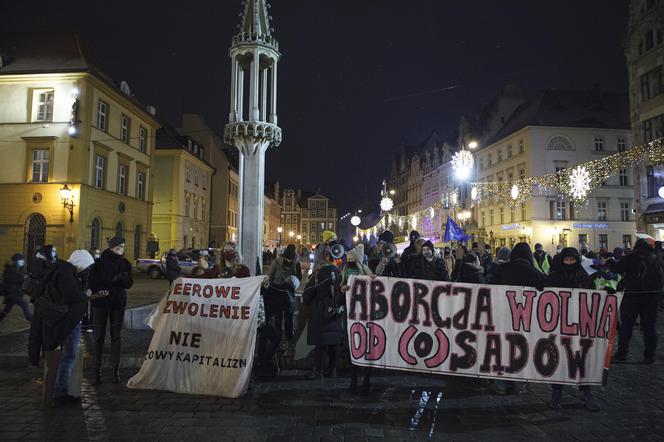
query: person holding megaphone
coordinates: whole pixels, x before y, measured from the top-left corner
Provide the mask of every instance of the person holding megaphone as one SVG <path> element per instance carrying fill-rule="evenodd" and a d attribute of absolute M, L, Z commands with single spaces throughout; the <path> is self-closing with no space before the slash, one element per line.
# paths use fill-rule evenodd
<path fill-rule="evenodd" d="M 395 277 L 401 277 L 397 258 L 397 249 L 394 243 L 394 235 L 390 230 L 386 230 L 378 236 L 378 241 L 376 245 L 372 250 L 369 260 L 369 267 L 376 276 Z"/>

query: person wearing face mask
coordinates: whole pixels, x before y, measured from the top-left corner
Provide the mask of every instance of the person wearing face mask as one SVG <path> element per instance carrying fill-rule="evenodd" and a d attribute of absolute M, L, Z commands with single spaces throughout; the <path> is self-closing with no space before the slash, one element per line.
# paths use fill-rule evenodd
<path fill-rule="evenodd" d="M 125 244 L 124 238 L 114 237 L 109 240 L 109 248 L 104 250 L 98 263 L 94 265 L 90 277 L 90 288 L 93 294 L 92 306 L 93 310 L 93 335 L 95 342 L 95 385 L 101 384 L 101 376 L 103 348 L 106 332 L 106 328 L 110 323 L 111 351 L 111 362 L 113 382 L 117 384 L 120 380 L 119 371 L 121 340 L 121 332 L 126 304 L 126 290 L 132 287 L 133 283 L 131 263 L 124 258 Z"/>
<path fill-rule="evenodd" d="M 425 241 L 422 245 L 420 254 L 417 256 L 412 264 L 413 272 L 412 278 L 433 281 L 446 281 L 450 279 L 443 259 L 435 256 L 434 253 L 434 247 L 431 241 Z"/>
<path fill-rule="evenodd" d="M 58 261 L 54 267 L 45 278 L 44 286 L 49 290 L 43 290 L 40 297 L 47 295 L 54 304 L 65 306 L 65 312 L 61 318 L 56 320 L 40 316 L 39 299 L 35 304 L 37 321 L 32 323 L 40 328 L 44 358 L 49 369 L 45 381 L 47 388 L 53 385 L 52 398 L 52 406 L 59 407 L 80 402 L 80 383 L 76 385 L 70 385 L 73 369 L 77 359 L 81 329 L 81 321 L 85 313 L 91 291 L 87 289 L 89 269 L 94 264 L 94 260 L 87 250 L 75 250 L 67 261 Z M 33 347 L 30 353 L 32 358 L 39 357 L 35 353 L 35 343 L 31 343 Z M 33 365 L 37 361 L 32 360 Z M 74 395 L 69 394 L 74 391 Z"/>
<path fill-rule="evenodd" d="M 295 245 L 291 244 L 285 248 L 282 254 L 275 259 L 271 264 L 268 276 L 269 285 L 264 298 L 267 322 L 272 321 L 280 339 L 285 330 L 286 339 L 290 340 L 293 336 L 293 314 L 295 305 L 294 288 L 292 281 L 292 277 L 296 277 L 297 286 L 302 279 L 302 271 L 297 255 Z"/>
<path fill-rule="evenodd" d="M 385 254 L 389 247 L 390 246 L 394 246 L 394 235 L 390 230 L 386 230 L 378 236 L 378 242 L 371 251 L 368 261 L 368 266 L 375 275 L 386 277 L 401 277 L 401 267 L 395 256 L 390 257 Z"/>
<path fill-rule="evenodd" d="M 20 306 L 27 321 L 31 321 L 32 315 L 28 302 L 23 293 L 23 285 L 26 278 L 25 267 L 25 261 L 23 255 L 18 253 L 13 255 L 9 263 L 5 265 L 2 277 L 2 291 L 4 295 L 4 307 L 0 314 L 0 322 L 6 317 L 15 305 Z"/>
<path fill-rule="evenodd" d="M 445 246 L 444 248 L 443 255 L 443 259 L 445 263 L 446 269 L 449 275 L 452 275 L 453 271 L 454 271 L 455 259 L 451 252 L 451 250 L 449 246 Z"/>
<path fill-rule="evenodd" d="M 179 264 L 177 256 L 177 251 L 174 249 L 170 249 L 165 259 L 165 270 L 166 276 L 169 282 L 169 288 L 173 282 L 182 275 L 182 270 Z"/>
<path fill-rule="evenodd" d="M 458 276 L 458 282 L 467 283 L 481 284 L 485 283 L 485 279 L 479 257 L 474 252 L 470 252 L 464 257 L 462 266 Z"/>
<path fill-rule="evenodd" d="M 30 271 L 28 275 L 28 284 L 25 291 L 30 295 L 32 301 L 34 294 L 43 278 L 54 266 L 57 261 L 57 251 L 54 245 L 47 245 L 40 248 L 36 253 L 30 265 Z"/>
<path fill-rule="evenodd" d="M 344 267 L 342 274 L 342 290 L 347 288 L 350 277 L 356 275 L 362 276 L 367 275 L 371 275 L 371 271 L 368 266 L 364 264 L 364 244 L 359 244 L 346 253 L 346 264 Z"/>
<path fill-rule="evenodd" d="M 242 264 L 240 258 L 239 249 L 236 243 L 232 242 L 226 242 L 222 250 L 222 254 L 223 264 L 218 266 L 219 270 L 218 274 L 220 278 L 245 278 L 250 277 L 250 270 L 247 266 Z"/>
<path fill-rule="evenodd" d="M 591 289 L 595 287 L 593 282 L 581 265 L 581 256 L 577 249 L 569 247 L 563 249 L 560 254 L 560 265 L 550 273 L 545 281 L 545 286 L 549 287 L 579 289 Z M 579 386 L 580 398 L 586 408 L 591 411 L 599 411 L 600 407 L 593 397 L 590 386 L 583 386 Z M 562 392 L 563 386 L 559 384 L 552 384 L 552 393 L 551 400 L 549 404 L 552 409 L 558 410 L 562 408 Z"/>

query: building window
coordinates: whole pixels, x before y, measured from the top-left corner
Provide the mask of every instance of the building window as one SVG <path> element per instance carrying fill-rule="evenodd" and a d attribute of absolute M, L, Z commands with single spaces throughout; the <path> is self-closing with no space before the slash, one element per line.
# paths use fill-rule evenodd
<path fill-rule="evenodd" d="M 487 158 L 487 159 L 488 166 L 486 167 L 491 167 L 492 165 L 492 156 L 490 153 Z"/>
<path fill-rule="evenodd" d="M 127 166 L 123 165 L 120 165 L 119 168 L 118 189 L 118 193 L 122 195 L 126 195 L 127 193 L 127 174 L 128 170 Z"/>
<path fill-rule="evenodd" d="M 489 219 L 490 225 L 494 225 L 494 210 L 492 209 L 490 209 L 489 214 Z"/>
<path fill-rule="evenodd" d="M 101 249 L 101 232 L 102 232 L 100 219 L 96 218 L 92 220 L 91 231 L 91 249 Z"/>
<path fill-rule="evenodd" d="M 145 188 L 145 173 L 143 172 L 138 172 L 137 175 L 137 186 L 136 195 L 137 199 L 142 200 L 144 200 Z"/>
<path fill-rule="evenodd" d="M 599 248 L 602 250 L 607 251 L 608 249 L 608 234 L 599 234 Z"/>
<path fill-rule="evenodd" d="M 578 236 L 579 244 L 579 248 L 581 248 L 586 245 L 587 245 L 588 239 L 588 235 L 586 234 L 579 234 Z"/>
<path fill-rule="evenodd" d="M 139 126 L 139 139 L 138 146 L 140 151 L 142 152 L 146 152 L 147 140 L 147 129 L 141 126 L 140 128 Z"/>
<path fill-rule="evenodd" d="M 499 149 L 498 152 L 497 159 L 498 157 L 497 161 L 500 162 L 502 161 L 502 149 Z"/>
<path fill-rule="evenodd" d="M 664 171 L 660 168 L 652 166 L 648 166 L 646 170 L 647 182 L 647 194 L 649 198 L 658 197 L 658 192 L 660 187 L 664 186 Z"/>
<path fill-rule="evenodd" d="M 202 220 L 206 222 L 207 212 L 206 199 L 202 197 L 201 202 L 201 208 Z"/>
<path fill-rule="evenodd" d="M 202 175 L 202 187 L 203 189 L 207 189 L 207 187 L 208 175 L 204 173 Z"/>
<path fill-rule="evenodd" d="M 643 121 L 644 141 L 647 143 L 662 137 L 664 132 L 664 114 L 661 114 L 653 118 Z"/>
<path fill-rule="evenodd" d="M 515 210 L 513 206 L 511 206 L 510 209 L 510 221 L 511 223 L 515 222 Z"/>
<path fill-rule="evenodd" d="M 646 73 L 641 76 L 641 97 L 643 103 L 659 95 L 664 92 L 663 75 L 663 66 L 659 66 L 656 68 Z"/>
<path fill-rule="evenodd" d="M 127 116 L 123 114 L 121 117 L 121 131 L 120 136 L 121 134 L 121 139 L 124 143 L 128 143 L 129 142 L 130 120 Z"/>
<path fill-rule="evenodd" d="M 600 136 L 596 136 L 594 139 L 594 150 L 597 151 L 603 151 L 604 149 L 604 141 L 603 137 Z"/>
<path fill-rule="evenodd" d="M 655 35 L 653 30 L 650 30 L 645 33 L 644 40 L 645 50 L 647 51 L 653 49 L 655 45 Z"/>
<path fill-rule="evenodd" d="M 606 203 L 607 202 L 601 201 L 599 202 L 598 203 L 598 220 L 601 221 L 606 221 L 607 212 Z"/>
<path fill-rule="evenodd" d="M 569 220 L 575 220 L 575 216 L 574 203 L 570 201 L 569 204 Z"/>
<path fill-rule="evenodd" d="M 54 90 L 48 90 L 46 91 L 42 91 L 38 93 L 37 102 L 37 114 L 36 121 L 45 122 L 49 121 L 53 121 L 54 94 Z"/>
<path fill-rule="evenodd" d="M 619 152 L 623 152 L 625 151 L 627 146 L 627 142 L 625 138 L 618 138 L 617 147 L 617 148 Z"/>
<path fill-rule="evenodd" d="M 116 225 L 115 232 L 115 236 L 118 237 L 123 238 L 124 236 L 124 228 L 122 222 L 119 221 Z"/>
<path fill-rule="evenodd" d="M 186 165 L 185 172 L 185 177 L 187 182 L 191 182 L 191 171 L 189 167 L 187 166 Z"/>
<path fill-rule="evenodd" d="M 508 145 L 507 148 L 507 159 L 512 158 L 512 145 Z"/>
<path fill-rule="evenodd" d="M 185 216 L 188 217 L 190 212 L 190 197 L 188 193 L 185 193 L 185 207 L 184 205 Z"/>
<path fill-rule="evenodd" d="M 620 203 L 620 205 L 621 221 L 626 222 L 630 221 L 630 211 L 629 202 L 624 201 Z"/>
<path fill-rule="evenodd" d="M 36 149 L 32 151 L 32 183 L 44 183 L 48 182 L 49 156 L 49 149 Z"/>
<path fill-rule="evenodd" d="M 625 168 L 619 170 L 619 185 L 622 186 L 628 186 L 628 180 L 627 169 L 623 169 Z"/>
<path fill-rule="evenodd" d="M 500 209 L 500 224 L 504 224 L 504 207 L 501 206 Z"/>
<path fill-rule="evenodd" d="M 632 242 L 631 235 L 624 235 L 622 236 L 622 240 L 623 248 L 626 249 L 631 249 L 632 247 Z"/>
<path fill-rule="evenodd" d="M 198 171 L 196 168 L 194 171 L 194 182 L 195 186 L 199 186 L 199 180 Z"/>
<path fill-rule="evenodd" d="M 525 145 L 523 140 L 519 140 L 518 143 L 518 151 L 519 153 L 523 153 L 525 150 Z"/>
<path fill-rule="evenodd" d="M 194 196 L 193 199 L 193 217 L 194 219 L 198 219 L 198 197 Z"/>
<path fill-rule="evenodd" d="M 99 155 L 95 155 L 95 187 L 100 188 L 104 188 L 105 166 L 105 158 Z"/>
<path fill-rule="evenodd" d="M 566 218 L 566 205 L 565 201 L 556 201 L 556 219 L 559 220 L 565 220 Z"/>
<path fill-rule="evenodd" d="M 98 105 L 98 118 L 97 125 L 98 129 L 103 131 L 107 131 L 108 104 L 100 99 Z"/>
<path fill-rule="evenodd" d="M 526 220 L 526 205 L 525 203 L 521 203 L 521 220 L 524 221 Z"/>

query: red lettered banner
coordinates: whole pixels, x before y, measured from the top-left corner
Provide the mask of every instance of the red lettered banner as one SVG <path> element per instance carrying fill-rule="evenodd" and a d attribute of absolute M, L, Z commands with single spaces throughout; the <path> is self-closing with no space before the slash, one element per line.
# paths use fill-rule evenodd
<path fill-rule="evenodd" d="M 580 385 L 600 385 L 617 319 L 622 293 L 611 294 L 595 290 L 547 288 L 540 292 L 533 288 L 429 281 L 361 276 L 352 279 L 347 294 L 348 320 L 348 339 L 352 362 L 356 365 L 430 373 L 523 381 Z"/>

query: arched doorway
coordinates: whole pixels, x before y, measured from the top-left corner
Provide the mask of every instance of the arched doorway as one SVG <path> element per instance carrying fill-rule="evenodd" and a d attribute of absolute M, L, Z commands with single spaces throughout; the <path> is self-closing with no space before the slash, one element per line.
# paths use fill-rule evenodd
<path fill-rule="evenodd" d="M 46 235 L 46 225 L 47 225 L 45 217 L 39 213 L 33 213 L 27 218 L 25 226 L 24 245 L 24 255 L 26 258 L 26 262 L 30 265 L 38 249 L 45 245 Z"/>
<path fill-rule="evenodd" d="M 141 227 L 142 226 L 138 225 L 135 227 L 134 238 L 134 259 L 136 259 L 140 258 L 141 248 Z"/>
<path fill-rule="evenodd" d="M 102 227 L 101 222 L 98 217 L 92 220 L 91 231 L 91 241 L 90 245 L 91 249 L 101 249 L 101 237 Z"/>
<path fill-rule="evenodd" d="M 115 236 L 118 237 L 123 238 L 124 236 L 124 227 L 122 223 L 122 222 L 119 221 L 116 225 L 115 232 Z"/>

